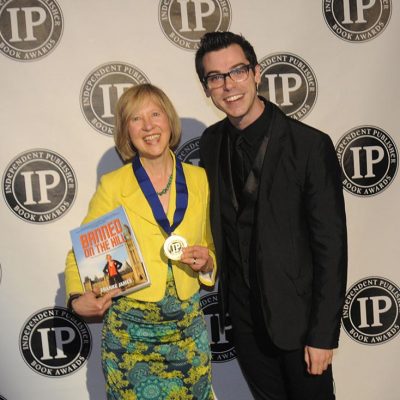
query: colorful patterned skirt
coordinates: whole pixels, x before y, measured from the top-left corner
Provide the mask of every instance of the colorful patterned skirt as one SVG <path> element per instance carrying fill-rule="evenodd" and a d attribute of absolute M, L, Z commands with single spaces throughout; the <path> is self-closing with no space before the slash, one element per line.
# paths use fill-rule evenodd
<path fill-rule="evenodd" d="M 122 400 L 210 400 L 214 399 L 211 388 L 211 357 L 207 332 L 203 314 L 200 306 L 198 293 L 188 300 L 182 302 L 177 296 L 172 273 L 169 267 L 166 293 L 163 299 L 158 303 L 142 302 L 122 296 L 114 301 L 106 315 L 102 335 L 102 362 L 106 383 L 107 398 Z"/>

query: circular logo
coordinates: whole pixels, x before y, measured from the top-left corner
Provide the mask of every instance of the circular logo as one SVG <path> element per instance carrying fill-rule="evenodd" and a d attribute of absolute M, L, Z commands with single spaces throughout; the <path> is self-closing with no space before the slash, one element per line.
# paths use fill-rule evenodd
<path fill-rule="evenodd" d="M 77 189 L 77 182 L 75 174 L 69 163 L 60 155 L 52 151 L 44 149 L 33 149 L 19 155 L 11 161 L 4 172 L 2 181 L 3 195 L 9 208 L 20 218 L 28 222 L 35 223 L 48 223 L 60 218 L 69 210 L 75 200 Z"/>
<path fill-rule="evenodd" d="M 296 55 L 289 53 L 275 53 L 261 59 L 259 63 L 261 70 L 261 81 L 258 87 L 259 93 L 277 105 L 289 116 L 296 120 L 300 120 L 310 113 L 316 101 L 317 95 L 317 82 L 315 74 L 311 67 L 302 59 Z"/>
<path fill-rule="evenodd" d="M 186 142 L 176 150 L 176 156 L 181 162 L 185 162 L 194 165 L 198 166 L 199 165 L 200 157 L 199 142 L 200 144 L 200 137 L 197 137 Z"/>
<path fill-rule="evenodd" d="M 114 121 L 114 109 L 119 98 L 125 90 L 132 86 L 150 82 L 146 75 L 136 67 L 126 63 L 118 62 L 110 62 L 95 68 L 86 78 L 82 86 L 80 94 L 80 102 L 82 111 L 87 122 L 98 132 L 107 135 L 113 135 Z"/>
<path fill-rule="evenodd" d="M 11 0 L 0 2 L 0 51 L 9 58 L 19 61 L 32 61 L 40 59 L 52 52 L 59 42 L 63 31 L 63 18 L 61 10 L 59 6 L 55 0 L 30 0 L 27 5 L 27 0 Z"/>
<path fill-rule="evenodd" d="M 169 0 L 160 0 L 159 7 L 159 22 L 162 30 L 166 37 L 175 45 L 186 50 L 197 50 L 202 36 L 207 32 L 228 31 L 230 25 L 232 12 L 230 4 L 228 0 L 201 0 L 191 1 Z"/>
<path fill-rule="evenodd" d="M 79 369 L 84 365 L 90 354 L 91 350 L 91 335 L 87 325 L 77 316 L 64 308 L 56 307 L 43 309 L 30 316 L 21 330 L 19 340 L 20 349 L 22 357 L 29 367 L 39 374 L 49 377 L 62 377 L 73 373 Z"/>
<path fill-rule="evenodd" d="M 349 289 L 346 295 L 342 318 L 342 325 L 348 335 L 354 340 L 362 344 L 371 345 L 383 344 L 397 336 L 400 330 L 400 289 L 396 284 L 382 277 L 368 277 L 357 282 Z"/>
<path fill-rule="evenodd" d="M 383 130 L 374 126 L 360 126 L 349 131 L 342 136 L 336 146 L 336 151 L 342 171 L 342 183 L 345 190 L 350 193 L 355 195 L 364 197 L 376 195 L 386 189 L 392 182 L 397 172 L 398 164 L 398 155 L 397 148 L 392 138 Z"/>
<path fill-rule="evenodd" d="M 226 324 L 224 332 L 221 332 L 219 309 L 218 308 L 218 293 L 212 293 L 201 297 L 200 304 L 204 314 L 210 337 L 210 344 L 212 356 L 212 362 L 219 363 L 227 362 L 236 358 L 236 351 L 232 342 L 232 327 L 228 324 L 230 320 L 229 315 L 226 316 Z"/>
<path fill-rule="evenodd" d="M 350 42 L 365 42 L 373 39 L 383 32 L 390 20 L 392 7 L 391 0 L 371 0 L 367 2 L 346 0 L 323 0 L 323 14 L 326 22 L 331 31 L 338 37 L 343 40 Z"/>
<path fill-rule="evenodd" d="M 188 246 L 188 244 L 185 238 L 181 236 L 177 235 L 171 235 L 165 240 L 163 248 L 164 248 L 164 252 L 167 257 L 168 258 L 172 260 L 180 260 L 183 252 L 183 248 L 184 248 Z"/>

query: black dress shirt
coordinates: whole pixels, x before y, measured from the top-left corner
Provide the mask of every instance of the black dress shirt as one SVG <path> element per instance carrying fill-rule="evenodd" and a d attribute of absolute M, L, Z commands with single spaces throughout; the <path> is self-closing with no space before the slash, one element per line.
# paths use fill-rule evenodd
<path fill-rule="evenodd" d="M 242 130 L 237 129 L 228 121 L 228 132 L 230 144 L 230 148 L 233 182 L 235 186 L 235 192 L 238 194 L 243 188 L 246 180 L 252 168 L 262 141 L 267 133 L 272 111 L 269 103 L 266 103 L 264 110 L 260 117 L 249 126 Z"/>
<path fill-rule="evenodd" d="M 258 294 L 255 272 L 256 253 L 256 243 L 254 223 L 255 202 L 252 202 L 242 194 L 247 177 L 252 169 L 259 150 L 264 138 L 268 133 L 272 111 L 268 102 L 261 116 L 252 124 L 243 130 L 236 129 L 231 123 L 227 124 L 227 135 L 222 143 L 221 162 L 221 181 L 222 228 L 224 233 L 226 248 L 226 264 L 228 270 L 230 307 L 234 307 L 236 319 L 238 316 L 250 326 L 254 326 L 254 319 L 261 323 L 259 311 L 256 306 L 257 302 L 253 301 Z M 238 206 L 236 209 L 233 197 L 233 191 L 236 196 Z M 227 168 L 230 164 L 231 170 Z"/>

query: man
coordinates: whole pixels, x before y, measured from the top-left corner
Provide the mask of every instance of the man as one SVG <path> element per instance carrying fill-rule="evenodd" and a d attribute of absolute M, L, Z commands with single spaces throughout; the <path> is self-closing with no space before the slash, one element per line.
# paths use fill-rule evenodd
<path fill-rule="evenodd" d="M 205 130 L 200 141 L 201 163 L 206 168 L 211 190 L 211 215 L 214 240 L 221 269 L 219 284 L 221 315 L 229 312 L 232 322 L 234 343 L 242 370 L 255 399 L 301 400 L 330 400 L 335 398 L 331 366 L 333 350 L 338 344 L 341 314 L 346 285 L 347 255 L 346 222 L 339 166 L 332 142 L 327 135 L 286 116 L 276 106 L 257 95 L 257 86 L 260 81 L 260 69 L 253 47 L 241 36 L 226 31 L 205 34 L 196 55 L 196 70 L 207 96 L 228 117 Z"/>

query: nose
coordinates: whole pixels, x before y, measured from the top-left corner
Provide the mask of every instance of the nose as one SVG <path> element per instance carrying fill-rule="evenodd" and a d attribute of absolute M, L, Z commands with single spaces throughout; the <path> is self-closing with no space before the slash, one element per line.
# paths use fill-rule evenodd
<path fill-rule="evenodd" d="M 143 119 L 143 129 L 146 131 L 152 130 L 153 126 L 152 120 L 150 116 L 145 116 Z"/>
<path fill-rule="evenodd" d="M 234 86 L 234 82 L 232 78 L 228 75 L 225 75 L 224 78 L 224 88 L 225 90 L 229 90 Z"/>

